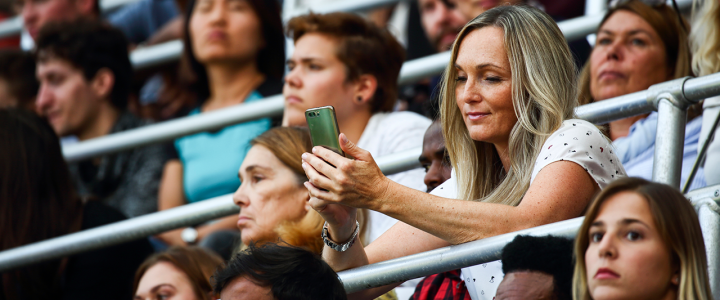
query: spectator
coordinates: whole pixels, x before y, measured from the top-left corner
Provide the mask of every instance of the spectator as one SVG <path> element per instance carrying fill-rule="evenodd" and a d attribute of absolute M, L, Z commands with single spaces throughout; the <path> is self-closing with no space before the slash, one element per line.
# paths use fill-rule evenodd
<path fill-rule="evenodd" d="M 131 80 L 133 73 L 128 56 L 127 42 L 121 32 L 98 21 L 84 19 L 44 27 L 37 38 L 37 76 L 40 82 L 40 90 L 37 97 L 36 106 L 39 113 L 48 119 L 57 134 L 62 137 L 73 135 L 83 141 L 147 125 L 149 121 L 139 119 L 126 110 Z M 94 196 L 129 217 L 133 217 L 157 211 L 158 188 L 163 165 L 167 159 L 168 153 L 162 145 L 151 145 L 70 164 L 70 168 L 78 193 L 83 197 Z"/>
<path fill-rule="evenodd" d="M 439 120 L 435 120 L 428 129 L 425 134 L 423 142 L 423 150 L 419 160 L 426 171 L 424 179 L 428 193 L 435 189 L 439 185 L 450 179 L 452 170 L 445 146 L 445 141 L 442 135 L 442 129 Z M 470 300 L 471 297 L 460 275 L 461 270 L 459 269 L 425 277 L 418 283 L 410 300 L 436 300 L 449 299 Z"/>
<path fill-rule="evenodd" d="M 34 103 L 39 88 L 39 84 L 35 76 L 35 60 L 32 54 L 24 52 L 20 50 L 0 50 L 0 108 L 7 107 L 18 107 L 30 110 L 34 110 Z"/>
<path fill-rule="evenodd" d="M 73 189 L 68 170 L 62 155 L 58 138 L 50 125 L 32 112 L 22 109 L 0 109 L 0 155 L 0 233 L 0 252 L 5 250 L 120 221 L 125 218 L 119 212 L 96 201 L 82 202 Z M 96 299 L 100 294 L 105 299 L 128 299 L 132 294 L 132 277 L 135 270 L 152 250 L 147 240 L 138 240 L 78 254 L 60 259 L 40 262 L 36 264 L 1 273 L 0 299 Z"/>
<path fill-rule="evenodd" d="M 189 1 L 185 27 L 185 56 L 189 61 L 196 78 L 193 88 L 199 96 L 200 106 L 189 114 L 196 115 L 244 103 L 251 103 L 280 92 L 284 56 L 284 42 L 279 7 L 277 1 L 251 0 L 243 1 L 227 0 Z M 161 210 L 199 201 L 234 192 L 240 186 L 237 171 L 249 149 L 249 141 L 270 128 L 272 120 L 265 118 L 226 127 L 216 132 L 205 132 L 180 138 L 175 141 L 176 159 L 169 161 L 165 168 L 159 204 Z M 200 242 L 213 232 L 224 230 L 237 230 L 237 216 L 231 216 L 209 224 L 179 229 L 162 234 L 159 238 L 172 245 L 194 244 Z"/>
<path fill-rule="evenodd" d="M 355 226 L 354 213 L 356 208 L 368 208 L 402 220 L 366 250 L 356 242 L 344 253 L 325 246 L 324 258 L 336 270 L 342 270 L 453 244 L 457 244 L 580 216 L 594 194 L 616 178 L 624 176 L 624 169 L 612 151 L 612 146 L 597 127 L 585 121 L 572 119 L 576 105 L 575 73 L 572 58 L 561 31 L 548 15 L 534 8 L 523 6 L 501 6 L 488 11 L 469 23 L 457 37 L 445 75 L 441 113 L 443 133 L 454 172 L 452 177 L 429 195 L 400 186 L 383 176 L 369 153 L 348 140 L 344 133 L 339 136 L 342 149 L 356 160 L 350 160 L 333 154 L 321 147 L 315 147 L 312 153 L 303 154 L 304 167 L 310 181 L 306 185 L 311 195 L 310 204 L 328 221 L 329 241 L 348 241 Z M 386 287 L 364 291 L 368 297 L 383 291 Z M 491 299 L 495 289 L 480 292 Z M 463 271 L 463 277 L 474 272 L 472 267 Z M 396 247 L 400 239 L 406 247 Z M 325 161 L 339 167 L 332 169 Z"/>
<path fill-rule="evenodd" d="M 515 5 L 527 2 L 535 2 L 532 4 L 537 4 L 536 1 L 530 0 L 498 0 L 488 1 L 466 0 L 443 0 L 456 6 L 458 11 L 462 12 L 467 19 L 472 19 L 486 11 L 495 7 L 502 5 Z"/>
<path fill-rule="evenodd" d="M 425 118 L 410 112 L 391 112 L 397 99 L 397 87 L 396 82 L 403 59 L 403 49 L 387 30 L 380 28 L 356 15 L 347 13 L 311 14 L 291 19 L 287 26 L 288 35 L 295 41 L 295 51 L 288 60 L 289 72 L 286 77 L 283 92 L 285 103 L 283 126 L 307 126 L 304 114 L 305 110 L 310 108 L 331 105 L 335 108 L 339 127 L 351 140 L 378 157 L 422 146 L 422 136 L 431 122 Z M 377 238 L 397 221 L 378 212 L 369 212 L 369 243 Z M 390 179 L 403 185 L 419 190 L 424 188 L 422 183 L 423 173 L 420 168 L 389 176 Z"/>
<path fill-rule="evenodd" d="M 157 253 L 146 259 L 136 272 L 134 286 L 135 300 L 158 299 L 209 300 L 213 299 L 212 294 L 212 282 L 211 277 L 214 272 L 224 266 L 224 259 L 200 247 L 190 246 L 187 247 L 172 247 L 163 252 Z"/>
<path fill-rule="evenodd" d="M 679 20 L 680 16 L 670 7 L 662 3 L 654 8 L 636 0 L 632 0 L 609 9 L 598 30 L 596 44 L 580 78 L 580 100 L 582 104 L 611 98 L 647 89 L 654 84 L 691 75 L 690 55 L 687 35 Z M 609 123 L 609 134 L 614 143 L 617 154 L 627 171 L 628 175 L 650 179 L 652 175 L 655 140 L 658 118 L 657 112 L 649 114 L 627 118 Z M 697 156 L 697 145 L 703 120 L 690 114 L 685 130 L 685 144 L 683 158 L 682 182 L 684 183 Z M 705 186 L 702 169 L 700 170 L 692 188 L 697 188 Z"/>
<path fill-rule="evenodd" d="M 573 298 L 578 300 L 591 299 L 695 299 L 699 300 L 712 299 L 707 270 L 706 252 L 698 217 L 692 205 L 678 190 L 669 186 L 636 178 L 626 178 L 613 183 L 597 196 L 590 206 L 575 241 L 575 262 Z"/>
<path fill-rule="evenodd" d="M 420 23 L 428 42 L 432 45 L 436 53 L 448 51 L 455 39 L 458 33 L 469 19 L 451 5 L 442 0 L 418 0 L 417 7 L 420 18 Z M 401 99 L 397 109 L 416 112 L 434 119 L 436 118 L 438 107 L 438 100 L 436 91 L 440 81 L 440 76 L 435 76 L 426 80 L 422 80 L 418 82 L 400 87 L 401 93 Z M 409 47 L 417 47 L 422 46 L 422 42 L 410 36 L 408 38 L 409 42 L 414 42 Z M 408 52 L 418 50 L 409 48 Z"/>
<path fill-rule="evenodd" d="M 321 299 L 336 300 L 347 299 L 344 288 L 337 275 L 330 267 L 315 254 L 299 248 L 282 246 L 275 244 L 267 244 L 261 247 L 251 245 L 244 251 L 236 255 L 228 264 L 226 268 L 217 272 L 214 277 L 216 281 L 214 288 L 216 295 L 225 300 L 255 299 L 262 300 L 286 300 Z"/>
<path fill-rule="evenodd" d="M 466 16 L 460 11 L 448 5 L 442 0 L 418 0 L 419 12 L 420 10 L 421 23 L 427 37 L 438 53 L 450 50 L 451 47 L 457 35 L 470 18 Z"/>
<path fill-rule="evenodd" d="M 178 5 L 177 0 L 141 0 L 134 3 L 129 3 L 108 16 L 108 22 L 123 32 L 126 36 L 131 44 L 135 45 L 142 44 L 154 44 L 174 39 L 182 39 L 182 19 Z M 167 31 L 166 37 L 160 38 L 159 36 L 161 31 Z"/>
<path fill-rule="evenodd" d="M 448 180 L 451 176 L 452 169 L 445 144 L 445 140 L 443 136 L 440 120 L 435 120 L 427 130 L 424 136 L 422 152 L 419 158 L 420 163 L 424 168 L 426 173 L 424 178 L 424 182 L 427 188 L 428 194 L 438 186 Z"/>
<path fill-rule="evenodd" d="M 539 237 L 527 236 L 517 236 L 513 241 L 505 246 L 502 253 L 502 265 L 504 276 L 499 286 L 496 298 L 497 300 L 518 299 L 530 300 L 537 299 L 572 300 L 571 294 L 573 267 L 573 240 L 550 236 Z"/>
<path fill-rule="evenodd" d="M 25 30 L 26 30 L 32 40 L 36 40 L 42 28 L 48 23 L 55 22 L 73 21 L 82 18 L 89 18 L 96 19 L 100 14 L 98 0 L 18 0 Z"/>
<path fill-rule="evenodd" d="M 699 14 L 694 17 L 694 21 L 690 35 L 693 54 L 692 66 L 694 73 L 698 76 L 703 76 L 715 73 L 720 72 L 720 31 L 716 30 L 720 27 L 720 2 L 716 1 L 703 1 L 702 7 L 696 10 Z M 720 135 L 716 134 L 717 139 L 709 139 L 709 134 L 716 118 L 720 115 L 720 96 L 717 96 L 703 100 L 703 109 L 702 128 L 698 145 L 699 148 L 707 141 L 711 141 L 704 164 L 710 166 L 716 166 L 720 165 Z M 720 184 L 720 168 L 714 167 L 704 169 L 704 175 L 707 185 L 713 185 Z"/>
<path fill-rule="evenodd" d="M 324 220 L 306 204 L 309 197 L 303 184 L 307 179 L 298 158 L 313 146 L 307 129 L 296 127 L 279 127 L 270 130 L 253 139 L 246 159 L 240 167 L 239 176 L 243 182 L 234 195 L 234 201 L 241 208 L 238 224 L 243 244 L 277 242 L 279 238 L 293 246 L 300 247 L 317 254 L 321 254 L 322 246 L 321 232 Z"/>

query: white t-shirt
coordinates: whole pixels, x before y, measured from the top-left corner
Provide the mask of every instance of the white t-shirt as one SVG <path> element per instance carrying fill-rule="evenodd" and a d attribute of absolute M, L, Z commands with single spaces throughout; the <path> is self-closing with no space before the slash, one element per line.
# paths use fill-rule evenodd
<path fill-rule="evenodd" d="M 357 144 L 361 148 L 370 152 L 375 159 L 401 151 L 422 147 L 423 139 L 425 132 L 432 122 L 428 119 L 414 112 L 393 112 L 391 113 L 377 113 L 372 116 L 365 128 Z M 366 236 L 366 243 L 372 242 L 395 224 L 397 220 L 375 211 L 369 211 L 369 230 Z M 425 191 L 424 179 L 425 173 L 422 167 L 388 176 L 392 180 L 405 186 L 419 190 Z"/>
<path fill-rule="evenodd" d="M 547 139 L 536 161 L 531 178 L 531 185 L 537 175 L 545 166 L 558 161 L 571 161 L 583 167 L 591 176 L 602 190 L 613 180 L 626 176 L 625 170 L 614 152 L 611 142 L 592 124 L 584 120 L 572 119 L 564 121 L 562 126 Z M 497 288 L 504 277 L 500 260 L 462 269 L 462 277 L 473 300 L 487 299 L 494 299 Z M 458 198 L 457 179 L 453 171 L 450 179 L 432 191 L 431 194 L 447 198 Z"/>

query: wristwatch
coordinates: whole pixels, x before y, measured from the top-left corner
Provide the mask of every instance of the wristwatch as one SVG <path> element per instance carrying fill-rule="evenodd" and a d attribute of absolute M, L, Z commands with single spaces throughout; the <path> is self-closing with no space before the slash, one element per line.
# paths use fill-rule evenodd
<path fill-rule="evenodd" d="M 192 245 L 190 244 L 194 244 L 197 242 L 198 234 L 197 230 L 193 227 L 189 227 L 184 229 L 181 233 L 181 239 L 186 243 Z"/>
<path fill-rule="evenodd" d="M 356 227 L 352 235 L 348 241 L 343 244 L 339 244 L 329 239 L 328 234 L 327 222 L 325 222 L 322 231 L 321 236 L 325 244 L 329 247 L 339 252 L 344 252 L 352 246 L 356 240 L 359 232 L 359 223 L 360 222 L 356 221 Z"/>

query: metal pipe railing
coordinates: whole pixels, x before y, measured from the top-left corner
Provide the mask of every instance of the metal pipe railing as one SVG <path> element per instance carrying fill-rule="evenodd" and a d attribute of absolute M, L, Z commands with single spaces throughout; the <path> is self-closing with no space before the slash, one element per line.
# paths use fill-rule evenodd
<path fill-rule="evenodd" d="M 143 238 L 178 228 L 200 224 L 207 221 L 238 213 L 239 209 L 232 201 L 232 193 L 210 199 L 122 221 L 15 248 L 0 252 L 0 273 L 12 269 L 93 250 Z M 389 175 L 421 167 L 418 158 L 422 148 L 417 148 L 378 158 L 376 161 L 384 174 Z"/>
<path fill-rule="evenodd" d="M 499 260 L 504 246 L 510 242 L 518 235 L 533 235 L 537 236 L 550 235 L 574 239 L 578 229 L 584 218 L 577 218 L 510 233 L 500 235 L 462 244 L 450 246 L 386 261 L 360 267 L 338 273 L 348 294 L 370 288 L 383 286 L 389 284 L 403 282 L 408 280 L 461 268 Z"/>
<path fill-rule="evenodd" d="M 338 274 L 348 294 L 367 289 L 405 281 L 429 275 L 500 260 L 503 247 L 513 240 L 518 235 L 530 235 L 537 236 L 550 235 L 567 238 L 574 239 L 584 217 L 572 219 L 505 234 L 457 245 L 437 249 L 343 271 Z M 691 200 L 696 209 L 703 232 L 703 236 L 707 252 L 710 277 L 712 289 L 716 299 L 720 299 L 718 273 L 720 269 L 720 207 L 715 199 L 704 197 Z M 713 187 L 716 191 L 720 185 Z"/>

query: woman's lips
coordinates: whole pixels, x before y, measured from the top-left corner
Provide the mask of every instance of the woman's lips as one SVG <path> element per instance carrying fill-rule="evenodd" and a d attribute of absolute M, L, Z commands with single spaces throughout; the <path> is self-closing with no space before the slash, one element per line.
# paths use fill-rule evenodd
<path fill-rule="evenodd" d="M 293 96 L 289 96 L 285 98 L 288 103 L 302 103 L 303 101 L 299 97 Z"/>
<path fill-rule="evenodd" d="M 251 220 L 249 217 L 244 216 L 240 216 L 238 219 L 237 224 L 238 227 L 243 227 L 241 226 L 247 223 Z"/>
<path fill-rule="evenodd" d="M 625 78 L 625 75 L 619 72 L 613 71 L 604 71 L 600 73 L 598 77 L 599 80 L 612 80 Z"/>
<path fill-rule="evenodd" d="M 606 268 L 599 268 L 594 277 L 596 279 L 615 279 L 620 278 L 620 275 L 619 275 L 610 269 Z"/>
<path fill-rule="evenodd" d="M 474 121 L 479 120 L 489 115 L 490 115 L 490 113 L 474 112 L 468 112 L 467 114 L 469 119 Z"/>
<path fill-rule="evenodd" d="M 217 30 L 216 30 L 209 32 L 206 36 L 206 40 L 209 41 L 222 41 L 226 40 L 228 36 L 225 32 Z"/>

